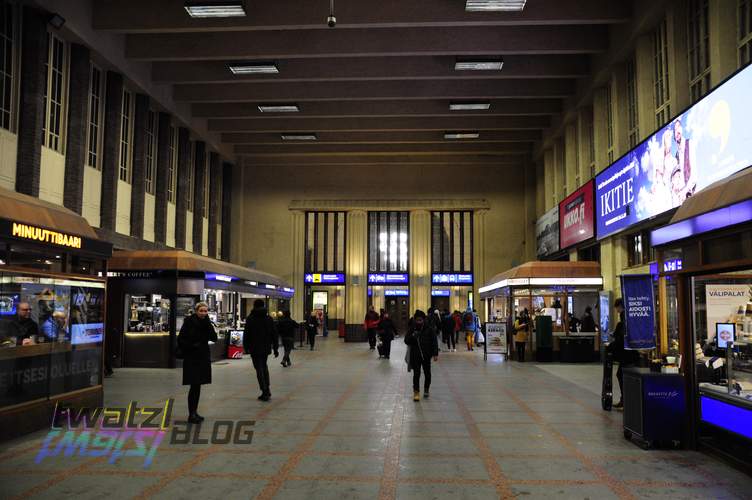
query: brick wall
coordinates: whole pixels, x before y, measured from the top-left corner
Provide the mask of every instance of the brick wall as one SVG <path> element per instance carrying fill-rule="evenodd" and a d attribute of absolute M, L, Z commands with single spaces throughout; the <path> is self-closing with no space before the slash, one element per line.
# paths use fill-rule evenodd
<path fill-rule="evenodd" d="M 184 250 L 186 246 L 186 226 L 187 198 L 188 190 L 190 189 L 189 178 L 190 169 L 195 167 L 191 164 L 190 151 L 190 133 L 188 129 L 181 126 L 178 130 L 178 172 L 175 233 L 176 247 Z"/>
<path fill-rule="evenodd" d="M 196 141 L 195 146 L 194 177 L 194 190 L 193 245 L 193 252 L 197 254 L 201 254 L 203 249 L 203 217 L 202 217 L 204 202 L 204 193 L 205 161 L 206 144 L 202 141 Z"/>
<path fill-rule="evenodd" d="M 123 75 L 112 71 L 107 71 L 106 80 L 106 89 L 104 122 L 101 203 L 100 215 L 101 213 L 100 227 L 106 230 L 115 230 L 117 201 L 117 185 L 119 177 L 119 151 L 121 131 L 121 111 L 123 95 Z"/>
<path fill-rule="evenodd" d="M 158 119 L 157 148 L 156 182 L 155 197 L 155 243 L 164 245 L 166 242 L 167 220 L 167 206 L 168 200 L 167 196 L 169 157 L 169 148 L 171 117 L 168 113 L 159 113 Z"/>
<path fill-rule="evenodd" d="M 145 183 L 147 136 L 147 129 L 150 100 L 148 95 L 136 94 L 135 99 L 133 151 L 133 162 L 130 219 L 131 223 L 130 235 L 136 238 L 143 239 L 144 225 Z"/>
<path fill-rule="evenodd" d="M 88 100 L 89 93 L 91 68 L 90 61 L 90 50 L 85 46 L 78 44 L 71 44 L 69 73 L 70 77 L 68 96 L 68 116 L 65 167 L 64 206 L 78 214 L 82 213 L 83 179 L 87 153 Z"/>

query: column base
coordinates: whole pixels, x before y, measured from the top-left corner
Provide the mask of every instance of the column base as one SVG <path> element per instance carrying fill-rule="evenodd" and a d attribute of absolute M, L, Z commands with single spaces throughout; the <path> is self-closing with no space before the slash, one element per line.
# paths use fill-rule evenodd
<path fill-rule="evenodd" d="M 347 324 L 345 330 L 345 342 L 367 342 L 367 333 L 362 324 Z"/>

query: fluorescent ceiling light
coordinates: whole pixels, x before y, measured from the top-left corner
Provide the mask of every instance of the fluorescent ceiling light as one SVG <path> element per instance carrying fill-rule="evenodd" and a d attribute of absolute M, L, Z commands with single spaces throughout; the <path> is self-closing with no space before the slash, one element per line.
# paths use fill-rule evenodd
<path fill-rule="evenodd" d="M 475 139 L 479 137 L 479 132 L 447 132 L 443 135 L 445 139 Z"/>
<path fill-rule="evenodd" d="M 229 68 L 232 73 L 237 75 L 254 74 L 275 74 L 280 73 L 275 63 L 233 63 L 228 65 Z"/>
<path fill-rule="evenodd" d="M 459 60 L 455 62 L 455 71 L 500 71 L 503 66 L 503 59 L 495 59 L 493 60 Z"/>
<path fill-rule="evenodd" d="M 468 110 L 488 110 L 490 107 L 490 102 L 484 103 L 450 103 L 449 109 L 453 111 Z"/>
<path fill-rule="evenodd" d="M 259 111 L 263 113 L 282 113 L 299 112 L 298 106 L 294 104 L 269 104 L 265 105 L 261 103 L 258 107 Z"/>
<path fill-rule="evenodd" d="M 466 0 L 466 11 L 471 12 L 507 11 L 523 11 L 527 0 Z"/>
<path fill-rule="evenodd" d="M 186 1 L 184 7 L 191 18 L 215 18 L 238 17 L 245 17 L 246 13 L 242 1 L 238 0 L 224 0 L 220 1 Z"/>
<path fill-rule="evenodd" d="M 312 133 L 310 134 L 284 134 L 281 136 L 282 140 L 287 141 L 313 141 L 317 140 L 317 135 Z"/>

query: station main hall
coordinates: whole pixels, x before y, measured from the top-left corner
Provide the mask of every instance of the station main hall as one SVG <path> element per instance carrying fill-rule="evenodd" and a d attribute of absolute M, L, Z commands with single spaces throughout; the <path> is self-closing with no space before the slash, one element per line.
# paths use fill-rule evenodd
<path fill-rule="evenodd" d="M 267 500 L 704 499 L 745 500 L 752 496 L 752 0 L 0 0 L 0 499 L 260 499 Z"/>

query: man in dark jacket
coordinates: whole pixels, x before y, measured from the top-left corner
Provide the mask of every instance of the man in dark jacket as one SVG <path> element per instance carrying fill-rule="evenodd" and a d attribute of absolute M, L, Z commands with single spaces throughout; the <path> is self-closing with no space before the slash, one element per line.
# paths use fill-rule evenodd
<path fill-rule="evenodd" d="M 298 328 L 298 324 L 291 319 L 289 310 L 282 311 L 282 318 L 278 320 L 277 327 L 284 350 L 283 359 L 281 363 L 282 367 L 287 367 L 291 366 L 290 354 L 293 348 L 295 333 Z"/>
<path fill-rule="evenodd" d="M 20 302 L 17 307 L 17 318 L 11 322 L 9 330 L 9 336 L 16 337 L 16 341 L 17 345 L 26 345 L 36 343 L 39 332 L 38 324 L 31 318 L 32 309 L 28 302 Z"/>
<path fill-rule="evenodd" d="M 279 356 L 278 347 L 278 340 L 274 322 L 265 309 L 264 301 L 256 298 L 252 312 L 246 318 L 243 341 L 244 351 L 250 354 L 256 372 L 259 385 L 262 392 L 258 399 L 267 402 L 271 397 L 269 372 L 267 362 L 268 357 L 273 350 L 275 358 Z"/>
<path fill-rule="evenodd" d="M 385 359 L 390 359 L 391 343 L 395 337 L 396 329 L 393 322 L 389 316 L 389 312 L 384 312 L 380 321 L 380 326 L 381 330 L 379 335 L 383 344 L 383 354 Z"/>
<path fill-rule="evenodd" d="M 428 398 L 431 381 L 431 360 L 437 361 L 439 351 L 438 344 L 438 340 L 435 332 L 428 327 L 426 321 L 426 314 L 420 310 L 416 310 L 414 317 L 414 326 L 405 337 L 405 343 L 410 347 L 410 365 L 413 370 L 413 377 L 414 401 L 420 401 L 420 375 L 422 367 L 425 374 L 424 391 L 424 398 Z"/>
<path fill-rule="evenodd" d="M 453 316 L 445 309 L 441 325 L 443 339 L 447 346 L 449 352 L 456 351 L 455 322 Z"/>

